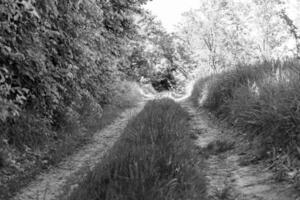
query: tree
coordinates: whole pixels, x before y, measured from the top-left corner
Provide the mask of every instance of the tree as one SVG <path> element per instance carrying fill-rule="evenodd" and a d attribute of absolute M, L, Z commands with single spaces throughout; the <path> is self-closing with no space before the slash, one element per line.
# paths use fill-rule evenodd
<path fill-rule="evenodd" d="M 32 123 L 39 121 L 45 123 L 46 128 L 55 129 L 66 124 L 63 120 L 69 116 L 77 116 L 85 108 L 89 108 L 92 114 L 95 110 L 101 115 L 102 105 L 110 103 L 113 93 L 112 89 L 119 79 L 122 73 L 119 67 L 127 55 L 126 46 L 138 31 L 132 15 L 141 12 L 141 6 L 147 0 L 56 0 L 52 1 L 40 0 L 2 0 L 0 4 L 0 103 L 1 107 L 0 112 L 0 127 L 11 127 L 4 130 L 14 132 L 13 126 L 24 119 L 33 119 Z M 30 135 L 31 130 L 21 130 L 26 135 Z M 0 138 L 6 134 L 1 132 Z M 26 117 L 29 115 L 34 117 Z"/>
<path fill-rule="evenodd" d="M 149 12 L 146 11 L 136 16 L 136 23 L 139 28 L 136 36 L 134 40 L 132 40 L 128 46 L 128 61 L 130 68 L 123 68 L 129 75 L 137 79 L 144 78 L 148 78 L 158 90 L 170 89 L 176 87 L 176 81 L 174 76 L 175 72 L 183 73 L 186 77 L 188 67 L 194 67 L 195 64 L 190 56 L 189 52 L 185 47 L 182 40 L 178 37 L 176 35 L 167 33 L 158 20 Z"/>
<path fill-rule="evenodd" d="M 276 0 L 252 0 L 240 2 L 224 0 L 217 0 L 213 1 L 203 1 L 200 7 L 183 14 L 183 22 L 178 27 L 178 34 L 186 43 L 197 58 L 199 65 L 203 66 L 207 66 L 214 71 L 224 68 L 229 68 L 240 63 L 252 63 L 261 60 L 266 60 L 275 59 L 281 57 L 288 56 L 290 50 L 288 46 L 288 42 L 290 38 L 286 25 L 278 14 L 283 6 L 282 3 Z"/>
<path fill-rule="evenodd" d="M 283 9 L 280 15 L 280 16 L 286 23 L 289 28 L 289 30 L 295 41 L 296 45 L 296 53 L 295 57 L 299 59 L 300 59 L 300 34 L 298 32 L 298 28 L 290 17 L 287 15 L 285 9 L 284 11 Z"/>

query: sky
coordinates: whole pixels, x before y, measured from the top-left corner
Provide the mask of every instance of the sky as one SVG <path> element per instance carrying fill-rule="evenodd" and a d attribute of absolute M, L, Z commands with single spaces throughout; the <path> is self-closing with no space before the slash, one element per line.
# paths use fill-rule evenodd
<path fill-rule="evenodd" d="M 182 12 L 189 11 L 189 10 L 194 8 L 198 8 L 201 0 L 153 0 L 148 3 L 145 7 L 145 8 L 149 10 L 155 15 L 156 15 L 166 29 L 167 31 L 172 32 L 174 29 L 174 25 L 178 24 L 178 22 L 180 22 Z"/>
<path fill-rule="evenodd" d="M 145 8 L 149 10 L 155 15 L 156 15 L 168 32 L 172 32 L 175 31 L 174 25 L 178 24 L 180 21 L 182 12 L 189 11 L 189 10 L 194 8 L 198 8 L 200 5 L 201 0 L 152 0 L 145 5 Z M 300 2 L 295 0 L 284 0 L 289 3 L 290 7 L 288 8 L 288 12 L 292 18 L 293 19 L 296 17 L 295 14 L 298 13 L 298 9 L 300 5 Z"/>

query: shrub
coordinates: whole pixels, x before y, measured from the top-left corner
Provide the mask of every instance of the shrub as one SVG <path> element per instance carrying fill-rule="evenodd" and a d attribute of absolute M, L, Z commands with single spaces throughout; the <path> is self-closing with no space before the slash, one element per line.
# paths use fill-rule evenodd
<path fill-rule="evenodd" d="M 264 145 L 278 149 L 283 148 L 287 150 L 286 148 L 292 148 L 295 152 L 299 142 L 298 135 L 300 130 L 298 125 L 300 121 L 299 103 L 300 99 L 299 90 L 299 86 L 300 77 L 293 76 L 289 78 L 289 81 L 283 80 L 274 81 L 274 79 L 269 79 L 263 80 L 258 84 L 260 94 L 255 96 L 248 88 L 241 88 L 235 92 L 232 102 L 227 106 L 231 111 L 231 120 L 234 121 L 235 126 L 247 131 L 252 138 L 262 134 Z"/>
<path fill-rule="evenodd" d="M 4 138 L 7 139 L 9 144 L 18 147 L 19 149 L 23 149 L 27 146 L 31 148 L 37 148 L 41 147 L 46 144 L 46 140 L 47 142 L 54 133 L 49 129 L 50 124 L 49 120 L 38 115 L 31 113 L 22 113 L 19 117 L 15 119 L 11 119 L 6 123 L 2 123 L 0 126 L 2 130 L 2 134 L 4 134 Z"/>
<path fill-rule="evenodd" d="M 112 96 L 112 100 L 111 104 L 116 106 L 120 108 L 126 108 L 135 106 L 141 99 L 141 89 L 139 85 L 135 82 L 125 81 L 123 81 L 118 83 L 114 86 Z"/>
<path fill-rule="evenodd" d="M 1 81 L 0 102 L 0 121 L 11 127 L 13 121 L 21 121 L 20 113 L 32 112 L 31 119 L 37 121 L 36 127 L 40 124 L 40 129 L 44 129 L 43 125 L 38 122 L 40 118 L 50 121 L 51 128 L 57 128 L 64 124 L 59 124 L 60 118 L 55 118 L 67 112 L 67 119 L 72 114 L 81 113 L 76 109 L 86 109 L 80 120 L 86 127 L 94 126 L 100 115 L 101 106 L 110 103 L 108 97 L 113 85 L 123 73 L 119 71 L 119 66 L 128 56 L 127 47 L 130 39 L 137 34 L 137 30 L 134 26 L 133 15 L 141 11 L 141 6 L 146 0 L 133 1 L 111 0 L 104 4 L 97 1 L 86 1 L 58 0 L 53 3 L 47 1 L 3 0 L 0 4 L 0 14 L 1 18 L 0 29 L 0 77 Z M 68 119 L 75 125 L 78 119 Z M 125 12 L 120 13 L 120 8 Z M 20 129 L 19 132 L 27 132 Z M 33 119 L 34 114 L 38 117 Z M 26 122 L 21 125 L 25 127 Z M 76 104 L 82 100 L 81 104 Z"/>
<path fill-rule="evenodd" d="M 98 124 L 101 119 L 103 114 L 103 110 L 101 106 L 91 94 L 87 91 L 85 91 L 81 96 L 80 103 L 77 107 L 77 109 L 76 109 L 79 115 L 78 119 L 81 124 L 85 127 L 89 129 L 97 127 Z"/>
<path fill-rule="evenodd" d="M 209 82 L 208 88 L 208 92 L 206 100 L 203 106 L 207 108 L 212 111 L 213 111 L 218 115 L 227 116 L 229 110 L 224 106 L 227 102 L 231 100 L 236 89 L 237 89 L 243 86 L 247 86 L 250 83 L 263 77 L 265 73 L 271 69 L 271 66 L 268 64 L 264 65 L 252 66 L 247 66 L 239 67 L 234 70 L 215 75 Z"/>
<path fill-rule="evenodd" d="M 188 136 L 188 114 L 177 104 L 173 100 L 163 99 L 153 101 L 147 104 L 142 112 L 130 121 L 119 141 L 115 145 L 93 172 L 91 172 L 77 190 L 72 194 L 70 199 L 74 200 L 81 199 L 111 199 L 138 200 L 142 199 L 146 200 L 159 199 L 205 199 L 205 180 L 202 174 L 194 168 L 195 161 Z"/>

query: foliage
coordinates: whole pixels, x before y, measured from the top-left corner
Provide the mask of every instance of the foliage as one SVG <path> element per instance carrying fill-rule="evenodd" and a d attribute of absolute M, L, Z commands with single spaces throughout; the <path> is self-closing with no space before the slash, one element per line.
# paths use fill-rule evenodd
<path fill-rule="evenodd" d="M 123 81 L 114 86 L 114 94 L 112 100 L 112 105 L 122 109 L 127 108 L 133 107 L 137 105 L 141 100 L 141 89 L 140 85 L 135 82 L 127 81 Z"/>
<path fill-rule="evenodd" d="M 217 115 L 221 115 L 225 117 L 225 116 L 229 114 L 227 111 L 227 107 L 222 106 L 229 100 L 232 99 L 234 92 L 243 85 L 247 85 L 252 83 L 256 80 L 263 76 L 265 71 L 271 70 L 271 66 L 266 63 L 263 65 L 257 65 L 253 67 L 249 66 L 239 67 L 234 70 L 229 71 L 222 74 L 219 74 L 211 78 L 211 83 L 209 83 L 207 90 L 208 92 L 204 106 L 209 109 L 216 112 Z"/>
<path fill-rule="evenodd" d="M 0 126 L 3 134 L 5 134 L 4 137 L 8 142 L 8 144 L 22 149 L 26 148 L 28 146 L 32 148 L 37 148 L 46 144 L 48 140 L 56 135 L 48 129 L 49 124 L 49 120 L 42 118 L 39 116 L 34 115 L 30 113 L 22 113 L 16 120 L 12 121 L 13 120 L 8 120 L 6 124 L 1 124 Z"/>
<path fill-rule="evenodd" d="M 200 66 L 204 68 L 209 68 L 213 71 L 218 71 L 223 68 L 231 68 L 240 63 L 252 64 L 258 61 L 268 60 L 287 57 L 293 57 L 296 51 L 296 45 L 291 45 L 293 37 L 289 31 L 288 25 L 282 17 L 281 11 L 285 9 L 286 4 L 276 0 L 265 0 L 257 1 L 253 0 L 245 1 L 230 1 L 226 0 L 222 1 L 217 0 L 211 1 L 202 1 L 200 7 L 185 13 L 183 21 L 178 27 L 177 33 L 186 43 L 188 48 L 192 51 Z"/>
<path fill-rule="evenodd" d="M 72 194 L 70 199 L 134 199 L 205 199 L 205 180 L 202 174 L 196 171 L 194 167 L 195 161 L 193 156 L 193 151 L 190 147 L 190 142 L 188 138 L 188 114 L 180 106 L 170 99 L 163 99 L 150 102 L 146 105 L 143 111 L 130 121 L 119 141 L 115 145 L 109 152 L 102 162 L 88 176 L 81 184 L 77 190 Z"/>
<path fill-rule="evenodd" d="M 176 87 L 178 80 L 174 77 L 177 73 L 186 77 L 189 71 L 195 68 L 195 63 L 191 56 L 190 52 L 185 47 L 181 39 L 173 34 L 167 33 L 158 20 L 148 12 L 146 11 L 136 16 L 136 24 L 140 27 L 138 33 L 138 37 L 130 43 L 128 47 L 129 51 L 128 60 L 130 69 L 124 69 L 126 73 L 138 80 L 142 77 L 152 83 L 155 88 L 160 91 L 171 89 L 172 87 Z"/>
<path fill-rule="evenodd" d="M 136 33 L 133 17 L 134 13 L 140 12 L 140 5 L 146 1 L 123 1 L 113 0 L 109 1 L 95 0 L 89 1 L 85 0 L 79 1 L 37 1 L 33 0 L 11 1 L 5 0 L 0 3 L 1 26 L 0 37 L 0 84 L 1 88 L 0 92 L 1 112 L 0 116 L 2 125 L 8 128 L 8 124 L 14 125 L 26 118 L 26 113 L 30 112 L 32 116 L 26 119 L 32 119 L 31 124 L 35 124 L 37 118 L 47 122 L 45 127 L 58 129 L 65 125 L 72 126 L 87 125 L 93 119 L 97 121 L 101 116 L 102 106 L 110 102 L 113 94 L 110 94 L 119 74 L 118 70 L 119 63 L 126 58 L 125 48 L 129 41 Z M 25 134 L 29 137 L 35 134 L 29 132 Z M 4 134 L 9 135 L 12 130 L 7 130 Z M 47 130 L 40 133 L 47 135 Z"/>
<path fill-rule="evenodd" d="M 70 154 L 89 137 L 89 133 L 110 123 L 130 103 L 107 106 L 113 103 L 117 92 L 116 85 L 119 85 L 124 76 L 121 70 L 121 65 L 127 58 L 127 46 L 137 33 L 133 15 L 141 11 L 141 6 L 147 0 L 51 0 L 1 0 L 0 6 L 0 152 L 5 148 L 12 156 L 4 170 L 8 169 L 13 172 L 3 176 L 1 170 L 0 181 L 1 199 L 6 199 L 10 196 L 31 178 L 45 168 L 44 161 L 49 165 L 59 162 L 64 157 Z"/>
<path fill-rule="evenodd" d="M 262 151 L 258 151 L 259 157 L 269 155 L 286 154 L 290 156 L 289 165 L 297 165 L 296 161 L 299 156 L 299 122 L 300 117 L 299 106 L 300 99 L 299 92 L 299 61 L 293 60 L 288 60 L 284 62 L 266 62 L 252 66 L 243 66 L 245 68 L 222 73 L 209 81 L 208 94 L 203 106 L 207 108 L 214 113 L 221 119 L 226 120 L 227 122 L 248 134 L 249 138 L 257 148 L 259 147 Z"/>

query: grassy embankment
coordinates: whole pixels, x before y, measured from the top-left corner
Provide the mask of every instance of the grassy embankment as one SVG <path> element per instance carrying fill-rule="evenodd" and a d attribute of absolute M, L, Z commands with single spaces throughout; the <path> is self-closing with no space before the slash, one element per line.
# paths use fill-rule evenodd
<path fill-rule="evenodd" d="M 205 100 L 201 106 L 212 112 L 220 119 L 225 121 L 246 133 L 251 141 L 259 159 L 270 157 L 275 159 L 281 156 L 280 163 L 288 168 L 292 166 L 299 166 L 300 148 L 300 90 L 300 64 L 296 61 L 287 61 L 283 62 L 267 62 L 250 66 L 241 66 L 233 70 L 214 75 L 209 77 L 204 80 L 199 80 L 195 85 L 193 94 L 191 99 L 198 107 L 204 85 L 207 84 L 207 90 Z"/>
<path fill-rule="evenodd" d="M 102 200 L 118 199 L 129 200 L 178 199 L 205 199 L 206 194 L 205 179 L 198 165 L 203 162 L 195 159 L 194 153 L 189 136 L 188 114 L 183 108 L 172 100 L 168 99 L 150 101 L 140 113 L 130 121 L 119 140 L 107 154 L 101 163 L 87 177 L 80 185 L 78 189 L 71 195 L 70 200 L 93 199 Z"/>

